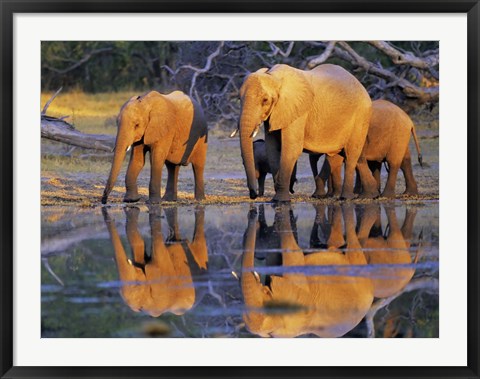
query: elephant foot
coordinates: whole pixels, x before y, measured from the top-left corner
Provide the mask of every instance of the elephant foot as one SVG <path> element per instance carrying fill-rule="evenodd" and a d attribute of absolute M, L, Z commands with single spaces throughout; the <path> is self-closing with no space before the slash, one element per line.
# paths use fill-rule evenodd
<path fill-rule="evenodd" d="M 150 197 L 148 201 L 147 200 L 147 204 L 155 205 L 156 204 L 160 204 L 162 200 L 160 197 Z"/>
<path fill-rule="evenodd" d="M 287 203 L 291 202 L 290 196 L 287 192 L 287 194 L 282 194 L 276 193 L 274 197 L 272 198 L 270 202 L 273 203 Z"/>
<path fill-rule="evenodd" d="M 252 200 L 257 198 L 257 196 L 258 196 L 256 191 L 252 189 L 250 189 L 249 192 L 250 199 L 252 199 Z"/>
<path fill-rule="evenodd" d="M 259 192 L 258 195 L 258 197 L 263 197 L 264 196 L 264 192 Z"/>
<path fill-rule="evenodd" d="M 366 192 L 368 191 L 364 191 L 359 195 L 359 199 L 375 199 L 379 197 L 379 193 L 378 191 L 374 191 Z"/>
<path fill-rule="evenodd" d="M 201 201 L 206 199 L 206 198 L 204 194 L 200 195 L 195 195 L 195 200 L 197 201 Z"/>
<path fill-rule="evenodd" d="M 352 192 L 345 192 L 343 193 L 342 193 L 339 199 L 342 200 L 350 200 L 354 198 L 355 196 L 356 195 Z"/>
<path fill-rule="evenodd" d="M 388 198 L 395 198 L 395 192 L 393 191 L 384 191 L 381 195 L 381 197 Z"/>
<path fill-rule="evenodd" d="M 127 203 L 131 203 L 138 202 L 140 200 L 141 196 L 137 194 L 132 195 L 128 194 L 126 194 L 123 199 L 123 202 Z"/>
<path fill-rule="evenodd" d="M 403 195 L 413 196 L 418 195 L 418 190 L 416 189 L 406 189 L 403 193 Z"/>
<path fill-rule="evenodd" d="M 166 194 L 162 197 L 162 201 L 166 201 L 171 202 L 177 201 L 177 197 L 172 194 Z"/>
<path fill-rule="evenodd" d="M 327 197 L 327 194 L 316 193 L 316 192 L 312 194 L 311 197 L 317 199 L 323 199 Z"/>

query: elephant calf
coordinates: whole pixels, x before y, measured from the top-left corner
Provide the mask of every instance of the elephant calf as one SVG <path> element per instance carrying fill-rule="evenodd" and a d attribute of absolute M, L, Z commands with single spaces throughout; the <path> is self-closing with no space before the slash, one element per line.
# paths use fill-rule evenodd
<path fill-rule="evenodd" d="M 417 184 L 413 175 L 411 156 L 409 147 L 410 133 L 413 137 L 418 154 L 418 162 L 422 165 L 422 157 L 414 125 L 411 119 L 402 109 L 387 100 L 377 100 L 372 102 L 372 115 L 364 148 L 364 155 L 369 167 L 373 174 L 379 191 L 381 186 L 380 176 L 382 163 L 388 164 L 388 178 L 381 197 L 394 197 L 397 175 L 400 168 L 405 178 L 406 188 L 404 194 L 413 195 L 418 194 Z M 311 155 L 310 160 L 312 171 L 316 177 L 320 178 L 322 185 L 329 177 L 329 194 L 338 192 L 341 187 L 341 167 L 344 159 L 339 155 L 325 161 L 320 174 L 316 176 L 316 166 L 320 155 Z M 357 171 L 355 193 L 361 193 L 362 185 Z M 330 167 L 333 161 L 335 167 Z"/>
<path fill-rule="evenodd" d="M 101 201 L 105 204 L 116 180 L 127 152 L 131 150 L 130 160 L 125 178 L 126 192 L 124 202 L 137 202 L 140 198 L 137 185 L 137 177 L 144 166 L 146 153 L 150 152 L 151 172 L 149 191 L 149 203 L 160 203 L 162 171 L 164 164 L 168 170 L 168 178 L 167 185 L 163 200 L 172 201 L 177 200 L 177 186 L 179 167 L 192 163 L 195 180 L 195 200 L 205 199 L 204 190 L 203 173 L 206 159 L 208 130 L 206 121 L 201 105 L 179 90 L 166 95 L 151 91 L 142 96 L 134 96 L 122 106 L 117 120 L 118 130 L 115 146 L 115 152 L 110 173 Z"/>
<path fill-rule="evenodd" d="M 268 173 L 272 173 L 268 160 L 265 141 L 262 139 L 254 141 L 253 145 L 255 168 L 255 174 L 258 181 L 259 191 L 259 196 L 264 196 L 264 188 L 265 178 Z M 297 181 L 296 176 L 297 164 L 295 164 L 291 177 L 290 182 L 289 191 L 292 195 L 294 192 L 293 185 Z"/>
<path fill-rule="evenodd" d="M 388 163 L 388 179 L 382 194 L 383 197 L 395 197 L 395 188 L 398 171 L 401 169 L 405 178 L 406 188 L 404 194 L 413 195 L 418 194 L 417 185 L 413 173 L 409 146 L 410 134 L 412 134 L 416 147 L 418 155 L 418 162 L 422 165 L 422 157 L 416 134 L 415 127 L 411 119 L 404 111 L 394 104 L 385 100 L 377 100 L 372 103 L 373 111 L 367 138 L 365 145 L 365 157 L 372 172 L 376 180 L 380 192 L 380 174 L 382 162 Z"/>

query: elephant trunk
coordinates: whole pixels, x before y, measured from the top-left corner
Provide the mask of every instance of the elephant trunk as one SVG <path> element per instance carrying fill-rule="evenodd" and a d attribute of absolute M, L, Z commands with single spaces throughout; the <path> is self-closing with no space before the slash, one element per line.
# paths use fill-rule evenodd
<path fill-rule="evenodd" d="M 247 177 L 247 183 L 249 190 L 251 199 L 255 199 L 258 195 L 257 194 L 257 185 L 256 181 L 255 168 L 253 148 L 253 139 L 252 135 L 255 129 L 258 125 L 254 120 L 250 120 L 242 115 L 240 123 L 240 133 L 241 153 Z"/>
<path fill-rule="evenodd" d="M 117 136 L 117 141 L 115 147 L 115 151 L 109 177 L 106 184 L 101 201 L 103 205 L 106 204 L 109 195 L 117 179 L 119 173 L 128 148 L 130 145 L 126 143 L 119 143 L 119 139 Z"/>

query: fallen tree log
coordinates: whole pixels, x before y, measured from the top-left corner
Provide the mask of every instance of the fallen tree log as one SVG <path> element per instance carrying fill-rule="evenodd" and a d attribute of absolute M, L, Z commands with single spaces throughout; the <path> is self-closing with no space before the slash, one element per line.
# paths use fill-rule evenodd
<path fill-rule="evenodd" d="M 46 103 L 41 113 L 41 137 L 49 139 L 67 144 L 84 148 L 109 152 L 113 152 L 116 137 L 108 135 L 88 134 L 79 132 L 69 123 L 65 120 L 68 116 L 58 118 L 56 117 L 46 115 L 46 111 L 55 98 L 58 96 L 62 89 L 60 87 L 51 98 Z"/>
<path fill-rule="evenodd" d="M 90 134 L 82 133 L 78 131 L 70 124 L 62 119 L 49 116 L 41 115 L 41 137 L 84 148 L 112 152 L 115 145 L 115 137 L 110 135 Z"/>

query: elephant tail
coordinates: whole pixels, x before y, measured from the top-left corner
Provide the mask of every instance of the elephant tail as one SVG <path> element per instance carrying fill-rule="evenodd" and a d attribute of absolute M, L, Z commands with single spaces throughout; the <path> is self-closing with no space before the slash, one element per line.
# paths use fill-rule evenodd
<path fill-rule="evenodd" d="M 411 131 L 415 144 L 418 156 L 418 161 L 421 167 L 423 167 L 423 159 L 418 141 L 414 123 L 413 125 L 412 123 L 412 127 Z"/>

